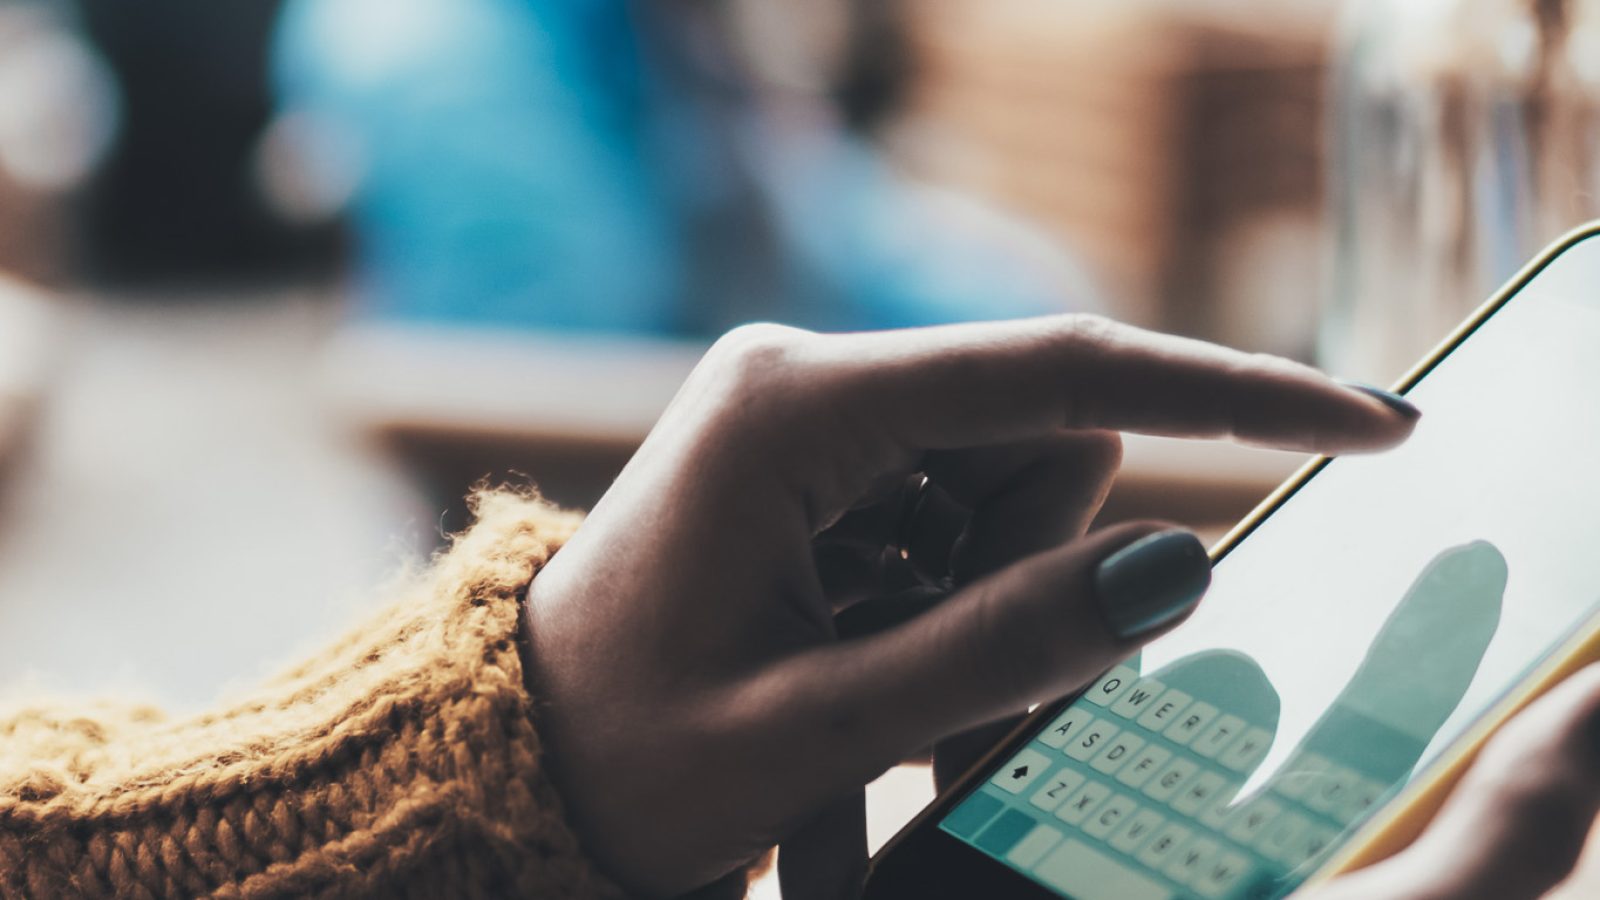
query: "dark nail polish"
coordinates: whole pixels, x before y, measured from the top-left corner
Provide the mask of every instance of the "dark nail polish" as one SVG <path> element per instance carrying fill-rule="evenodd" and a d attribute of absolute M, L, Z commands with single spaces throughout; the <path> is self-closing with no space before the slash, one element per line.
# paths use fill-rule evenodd
<path fill-rule="evenodd" d="M 1169 530 L 1145 537 L 1121 549 L 1101 562 L 1094 576 L 1096 601 L 1111 632 L 1121 639 L 1132 639 L 1170 622 L 1194 606 L 1208 589 L 1211 577 L 1211 563 L 1204 546 L 1194 534 L 1183 530 Z"/>
<path fill-rule="evenodd" d="M 1423 414 L 1419 408 L 1401 395 L 1364 383 L 1340 379 L 1339 383 L 1346 388 L 1360 392 L 1380 401 L 1394 411 L 1410 419 L 1417 419 Z"/>

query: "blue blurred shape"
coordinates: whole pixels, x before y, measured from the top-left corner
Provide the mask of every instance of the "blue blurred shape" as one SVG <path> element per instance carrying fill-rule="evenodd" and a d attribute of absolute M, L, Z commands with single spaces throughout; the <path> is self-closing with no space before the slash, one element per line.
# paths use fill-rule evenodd
<path fill-rule="evenodd" d="M 275 36 L 274 77 L 283 109 L 326 123 L 354 149 L 343 155 L 357 170 L 349 208 L 357 232 L 360 315 L 383 319 L 520 328 L 597 330 L 660 334 L 711 334 L 750 319 L 773 319 L 820 328 L 868 328 L 1023 315 L 1059 310 L 1062 287 L 1083 284 L 1035 234 L 974 203 L 904 182 L 872 150 L 829 125 L 778 134 L 757 110 L 753 89 L 706 59 L 703 44 L 713 31 L 637 4 L 600 0 L 289 0 Z"/>

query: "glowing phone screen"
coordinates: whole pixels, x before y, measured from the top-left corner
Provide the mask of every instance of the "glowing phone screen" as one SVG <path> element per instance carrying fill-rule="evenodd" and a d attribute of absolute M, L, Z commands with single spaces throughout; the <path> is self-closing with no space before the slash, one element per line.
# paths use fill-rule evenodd
<path fill-rule="evenodd" d="M 1072 900 L 1282 897 L 1303 881 L 1383 799 L 1402 787 L 1595 610 L 1600 593 L 1600 319 L 1600 238 L 1590 238 L 1567 249 L 1407 394 L 1425 413 L 1411 440 L 1393 451 L 1332 461 L 1217 564 L 1213 589 L 1189 622 L 1111 673 L 1047 725 L 941 820 L 939 828 Z"/>

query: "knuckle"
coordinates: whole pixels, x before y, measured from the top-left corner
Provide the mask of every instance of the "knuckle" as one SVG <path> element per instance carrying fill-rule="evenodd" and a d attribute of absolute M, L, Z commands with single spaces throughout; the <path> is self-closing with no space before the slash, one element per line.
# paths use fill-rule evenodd
<path fill-rule="evenodd" d="M 962 668 L 981 680 L 982 695 L 996 701 L 998 709 L 1036 700 L 1034 693 L 1042 674 L 1053 671 L 1059 665 L 1050 636 L 1055 629 L 1041 627 L 1025 628 L 1009 627 L 1016 611 L 1006 608 L 1016 601 L 1002 588 L 1003 578 L 986 580 L 976 589 L 972 627 L 964 629 L 957 639 L 969 663 Z"/>
<path fill-rule="evenodd" d="M 770 323 L 751 323 L 734 328 L 718 339 L 707 354 L 705 362 L 720 375 L 741 382 L 766 379 L 791 367 L 805 339 L 814 335 L 801 329 Z"/>
<path fill-rule="evenodd" d="M 1056 359 L 1054 365 L 1062 367 L 1069 380 L 1087 382 L 1103 376 L 1106 364 L 1115 362 L 1119 349 L 1126 345 L 1125 326 L 1097 314 L 1079 313 L 1064 316 L 1061 329 L 1054 337 L 1049 348 Z M 1099 420 L 1103 411 L 1096 408 L 1099 402 L 1094 391 L 1074 391 L 1070 403 L 1064 411 L 1064 425 L 1076 427 Z"/>
<path fill-rule="evenodd" d="M 758 421 L 774 425 L 789 421 L 799 414 L 807 374 L 801 369 L 800 356 L 816 335 L 801 329 L 768 323 L 756 323 L 737 327 L 716 341 L 703 358 L 691 377 L 702 389 L 698 394 L 697 408 L 708 424 L 736 424 L 745 431 Z M 750 417 L 751 410 L 762 409 L 761 417 Z"/>
<path fill-rule="evenodd" d="M 1293 382 L 1313 372 L 1309 367 L 1284 357 L 1268 353 L 1257 352 L 1242 355 L 1235 369 L 1236 374 L 1242 377 L 1272 382 Z"/>
<path fill-rule="evenodd" d="M 746 719 L 752 725 L 744 729 L 753 746 L 761 748 L 756 758 L 770 758 L 784 749 L 772 745 L 773 740 L 791 746 L 797 737 L 821 752 L 832 752 L 840 748 L 851 748 L 850 766 L 861 768 L 851 775 L 868 781 L 899 762 L 913 747 L 905 746 L 896 732 L 883 727 L 883 709 L 866 703 L 857 678 L 851 676 L 856 670 L 839 658 L 817 657 L 817 665 L 809 671 L 809 677 L 796 678 L 793 671 L 778 673 L 782 676 Z M 773 729 L 773 710 L 783 710 L 788 726 Z"/>
<path fill-rule="evenodd" d="M 1246 367 L 1256 372 L 1267 374 L 1282 374 L 1300 371 L 1299 367 L 1286 358 L 1262 352 L 1254 352 L 1245 356 L 1244 360 Z"/>
<path fill-rule="evenodd" d="M 1073 344 L 1080 349 L 1094 351 L 1105 351 L 1120 342 L 1124 327 L 1108 317 L 1091 313 L 1073 313 L 1063 317 L 1062 334 Z"/>

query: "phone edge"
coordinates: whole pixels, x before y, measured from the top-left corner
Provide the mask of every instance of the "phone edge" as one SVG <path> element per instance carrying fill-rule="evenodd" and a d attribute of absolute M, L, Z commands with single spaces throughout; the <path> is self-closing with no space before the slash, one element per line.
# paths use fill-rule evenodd
<path fill-rule="evenodd" d="M 1556 652 L 1480 718 L 1479 722 L 1427 769 L 1427 777 L 1419 778 L 1393 799 L 1296 890 L 1307 888 L 1389 857 L 1409 844 L 1426 826 L 1488 738 L 1515 713 L 1586 663 L 1600 660 L 1600 618 L 1599 613 L 1577 628 Z M 1600 219 L 1575 227 L 1535 256 L 1407 372 L 1392 389 L 1403 394 L 1421 380 L 1562 253 L 1583 240 L 1600 237 Z M 1038 720 L 1052 715 L 1081 696 L 1086 687 L 1055 700 L 1042 703 L 904 825 L 868 860 L 868 881 L 874 865 L 935 816 L 953 796 L 963 795 L 994 761 L 1013 751 L 1022 738 L 1036 728 Z M 1315 456 L 1287 478 L 1210 548 L 1209 555 L 1215 565 L 1333 459 L 1327 456 Z"/>
<path fill-rule="evenodd" d="M 1309 888 L 1391 857 L 1409 846 L 1426 829 L 1485 745 L 1510 718 L 1572 674 L 1590 663 L 1600 662 L 1600 612 L 1583 622 L 1521 681 L 1511 686 L 1471 727 L 1349 839 L 1333 856 L 1301 885 Z M 1402 393 L 1416 384 L 1561 254 L 1585 240 L 1600 237 L 1600 219 L 1572 229 L 1537 255 L 1404 376 L 1393 389 Z"/>

